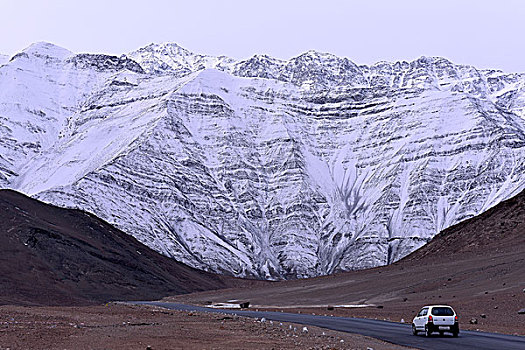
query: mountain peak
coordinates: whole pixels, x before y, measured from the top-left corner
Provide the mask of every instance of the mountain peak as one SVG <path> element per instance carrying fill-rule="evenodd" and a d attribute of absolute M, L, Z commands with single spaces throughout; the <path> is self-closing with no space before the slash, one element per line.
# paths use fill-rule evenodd
<path fill-rule="evenodd" d="M 170 56 L 174 55 L 187 56 L 194 55 L 194 53 L 187 49 L 174 42 L 165 42 L 163 43 L 152 43 L 146 46 L 135 51 L 136 52 L 157 52 L 166 55 L 170 55 Z"/>
<path fill-rule="evenodd" d="M 451 61 L 443 57 L 439 56 L 421 56 L 413 61 L 411 62 L 422 65 L 433 65 L 438 64 L 443 65 L 454 65 Z"/>
<path fill-rule="evenodd" d="M 340 59 L 344 59 L 331 53 L 323 52 L 311 49 L 291 59 L 292 60 L 300 59 L 308 57 L 319 58 L 329 58 L 334 59 L 332 58 Z"/>
<path fill-rule="evenodd" d="M 23 50 L 21 52 L 38 57 L 43 56 L 51 57 L 60 59 L 64 59 L 72 55 L 74 53 L 53 43 L 43 42 L 37 42 L 32 44 Z"/>

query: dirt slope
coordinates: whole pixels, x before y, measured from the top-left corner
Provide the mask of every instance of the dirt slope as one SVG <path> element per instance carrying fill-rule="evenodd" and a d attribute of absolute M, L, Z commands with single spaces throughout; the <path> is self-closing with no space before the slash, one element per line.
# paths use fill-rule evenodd
<path fill-rule="evenodd" d="M 105 302 L 111 300 L 157 299 L 164 296 L 233 286 L 241 282 L 234 279 L 199 271 L 156 253 L 133 238 L 92 215 L 76 210 L 68 210 L 45 204 L 10 190 L 0 190 L 0 304 L 43 305 L 75 305 Z"/>
<path fill-rule="evenodd" d="M 516 196 L 499 204 L 480 215 L 464 221 L 449 228 L 436 235 L 432 241 L 418 250 L 403 259 L 403 262 L 413 261 L 418 262 L 429 258 L 434 259 L 447 260 L 451 256 L 457 259 L 461 259 L 481 255 L 491 255 L 499 252 L 512 253 L 517 252 L 525 253 L 525 190 Z"/>

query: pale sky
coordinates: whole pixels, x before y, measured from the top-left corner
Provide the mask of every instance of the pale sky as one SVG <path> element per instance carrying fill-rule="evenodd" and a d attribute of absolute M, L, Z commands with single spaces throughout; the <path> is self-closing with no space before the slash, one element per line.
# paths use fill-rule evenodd
<path fill-rule="evenodd" d="M 470 64 L 480 68 L 495 68 L 510 72 L 525 72 L 525 1 L 521 0 L 383 0 L 346 1 L 342 0 L 229 0 L 183 0 L 114 0 L 0 0 L 0 53 L 11 55 L 38 41 L 48 41 L 76 52 L 122 54 L 154 42 L 175 42 L 193 52 L 214 55 L 224 55 L 239 59 L 247 58 L 255 54 L 266 54 L 280 58 L 287 59 L 311 49 L 347 57 L 359 64 L 369 64 L 379 61 L 412 60 L 422 56 L 443 56 L 456 63 Z"/>

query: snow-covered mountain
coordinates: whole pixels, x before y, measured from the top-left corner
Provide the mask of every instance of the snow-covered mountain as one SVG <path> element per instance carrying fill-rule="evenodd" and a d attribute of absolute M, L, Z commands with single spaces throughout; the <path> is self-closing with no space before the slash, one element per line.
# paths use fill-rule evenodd
<path fill-rule="evenodd" d="M 220 273 L 267 278 L 306 277 L 391 263 L 416 249 L 441 230 L 484 211 L 525 188 L 525 76 L 455 64 L 443 58 L 423 57 L 411 62 L 381 62 L 371 66 L 357 65 L 346 58 L 310 51 L 286 61 L 259 55 L 243 61 L 195 54 L 175 44 L 153 44 L 123 56 L 76 54 L 50 44 L 37 42 L 0 67 L 0 186 L 16 189 L 53 204 L 87 210 L 112 223 L 157 250 L 193 266 Z"/>

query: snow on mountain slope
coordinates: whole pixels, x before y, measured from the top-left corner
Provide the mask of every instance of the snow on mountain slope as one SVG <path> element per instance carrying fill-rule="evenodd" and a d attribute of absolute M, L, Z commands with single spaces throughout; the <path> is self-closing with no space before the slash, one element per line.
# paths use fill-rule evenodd
<path fill-rule="evenodd" d="M 8 62 L 10 57 L 7 55 L 0 54 L 0 66 L 3 65 Z"/>
<path fill-rule="evenodd" d="M 82 98 L 81 89 L 85 79 L 70 72 L 64 66 L 64 58 L 71 53 L 50 44 L 38 43 L 32 45 L 12 58 L 10 63 L 0 67 L 0 117 L 2 132 L 2 137 L 0 143 L 0 184 L 4 187 L 12 176 L 16 176 L 19 168 L 27 159 L 43 153 L 57 140 L 63 124 L 72 107 Z"/>
<path fill-rule="evenodd" d="M 21 184 L 28 175 L 34 186 L 42 186 L 41 182 L 48 181 L 61 182 L 68 179 L 61 176 L 55 176 L 54 172 L 57 168 L 55 156 L 57 147 L 62 147 L 73 141 L 68 133 L 70 125 L 81 122 L 76 116 L 78 112 L 88 107 L 83 105 L 90 103 L 91 95 L 96 89 L 100 94 L 106 81 L 126 67 L 113 56 L 101 55 L 76 55 L 64 49 L 48 43 L 36 43 L 14 56 L 9 63 L 0 68 L 0 118 L 3 137 L 0 142 L 0 185 L 4 186 L 8 183 Z M 33 178 L 33 169 L 41 165 L 52 171 L 44 174 L 44 178 Z M 85 151 L 89 157 L 90 153 L 86 147 Z M 87 59 L 91 65 L 83 63 Z M 75 163 L 75 158 L 69 160 Z M 140 66 L 133 62 L 141 70 Z"/>
<path fill-rule="evenodd" d="M 0 99 L 5 108 L 1 113 L 2 154 L 5 187 L 12 187 L 54 204 L 87 209 L 157 250 L 193 266 L 221 273 L 272 279 L 306 277 L 391 263 L 421 246 L 442 229 L 480 213 L 525 188 L 525 155 L 524 76 L 455 65 L 442 58 L 421 58 L 412 62 L 381 63 L 360 67 L 347 59 L 311 51 L 284 62 L 261 54 L 243 61 L 194 54 L 174 44 L 151 45 L 122 57 L 97 55 L 45 54 L 53 59 L 33 58 L 22 66 L 14 60 L 0 69 L 0 85 L 18 89 Z M 54 119 L 29 118 L 26 103 L 34 110 L 55 110 Z M 26 140 L 44 145 L 27 151 Z M 35 132 L 27 125 L 38 126 L 45 131 Z M 30 92 L 35 98 L 23 100 Z"/>

